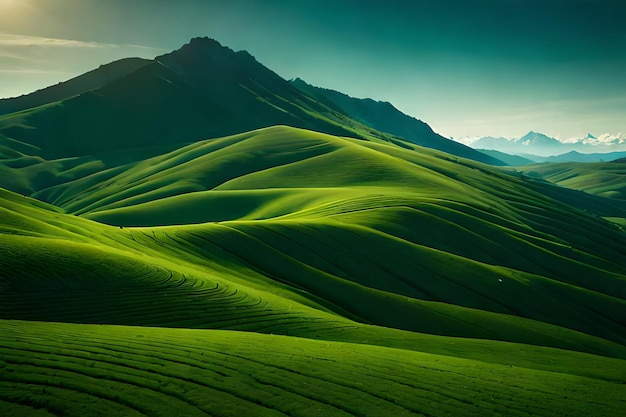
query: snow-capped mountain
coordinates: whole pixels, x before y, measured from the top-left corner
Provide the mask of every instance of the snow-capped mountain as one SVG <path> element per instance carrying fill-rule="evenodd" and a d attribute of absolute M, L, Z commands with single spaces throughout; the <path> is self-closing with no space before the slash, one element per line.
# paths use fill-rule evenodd
<path fill-rule="evenodd" d="M 569 152 L 574 151 L 582 153 L 604 153 L 622 151 L 626 151 L 626 134 L 622 133 L 613 134 L 605 133 L 598 136 L 589 133 L 584 136 L 579 138 L 557 139 L 538 132 L 532 131 L 519 138 L 493 137 L 491 136 L 483 137 L 472 140 L 468 140 L 462 141 L 476 149 L 481 149 L 494 150 L 511 154 L 520 155 L 532 155 L 549 156 L 560 155 Z"/>

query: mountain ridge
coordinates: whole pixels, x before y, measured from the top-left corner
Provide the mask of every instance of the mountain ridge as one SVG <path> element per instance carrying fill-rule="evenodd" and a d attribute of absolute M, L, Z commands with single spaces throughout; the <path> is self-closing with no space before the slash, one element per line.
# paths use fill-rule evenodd
<path fill-rule="evenodd" d="M 299 78 L 290 81 L 292 85 L 309 94 L 321 101 L 332 104 L 356 120 L 379 131 L 391 134 L 415 144 L 442 151 L 493 165 L 505 165 L 502 161 L 489 155 L 485 155 L 466 146 L 437 134 L 432 129 L 428 124 L 412 116 L 406 115 L 394 107 L 392 103 L 379 101 L 368 98 L 363 99 L 355 98 L 334 90 L 313 86 Z"/>
<path fill-rule="evenodd" d="M 585 154 L 594 154 L 620 152 L 626 152 L 626 141 L 618 135 L 612 136 L 607 134 L 596 137 L 589 133 L 585 137 L 577 139 L 571 139 L 567 141 L 562 141 L 539 132 L 530 131 L 522 137 L 516 138 L 485 136 L 472 141 L 469 145 L 476 149 L 484 149 L 497 151 L 515 155 L 524 156 L 539 162 L 541 158 L 546 158 L 559 156 L 573 151 Z M 533 154 L 537 157 L 533 159 Z"/>
<path fill-rule="evenodd" d="M 151 60 L 140 58 L 124 58 L 101 66 L 64 82 L 38 90 L 34 92 L 17 97 L 0 99 L 0 115 L 12 113 L 47 104 L 72 97 L 99 88 L 144 66 L 149 64 Z"/>
<path fill-rule="evenodd" d="M 79 88 L 75 86 L 87 76 L 80 76 L 55 88 L 65 94 L 47 95 L 36 93 L 17 99 L 4 100 L 5 106 L 16 106 L 18 102 L 35 103 L 38 107 L 0 116 L 0 143 L 9 148 L 15 141 L 32 145 L 38 149 L 33 156 L 48 158 L 77 157 L 126 149 L 130 142 L 138 146 L 162 146 L 187 143 L 208 138 L 240 133 L 274 125 L 287 125 L 339 135 L 402 144 L 398 139 L 356 120 L 335 106 L 328 107 L 297 88 L 257 61 L 252 55 L 244 51 L 236 52 L 214 40 L 206 38 L 195 38 L 177 50 L 159 56 L 148 62 L 143 61 L 133 71 L 119 72 L 104 85 Z M 426 146 L 448 143 L 454 153 L 488 163 L 501 164 L 501 162 L 429 132 L 429 137 L 420 144 Z M 92 75 L 104 72 L 102 68 L 94 71 Z M 122 66 L 119 62 L 108 66 Z"/>

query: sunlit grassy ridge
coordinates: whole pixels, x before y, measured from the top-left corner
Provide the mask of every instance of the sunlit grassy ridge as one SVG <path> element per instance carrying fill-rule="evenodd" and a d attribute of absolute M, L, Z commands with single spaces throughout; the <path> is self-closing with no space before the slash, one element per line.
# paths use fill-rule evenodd
<path fill-rule="evenodd" d="M 54 205 L 7 191 L 0 191 L 0 335 L 2 343 L 0 409 L 26 413 L 87 415 L 97 408 L 83 406 L 87 397 L 112 413 L 170 415 L 173 408 L 186 415 L 320 415 L 447 415 L 591 415 L 613 415 L 622 405 L 626 350 L 626 237 L 616 227 L 587 211 L 568 205 L 554 186 L 409 144 L 403 148 L 284 127 L 276 127 L 197 143 L 141 161 L 121 154 L 95 169 L 104 159 L 52 161 L 66 177 L 55 177 L 33 195 Z M 592 210 L 599 199 L 584 200 Z M 159 363 L 147 361 L 146 355 L 157 355 Z M 11 175 L 20 177 L 22 168 L 13 168 Z"/>

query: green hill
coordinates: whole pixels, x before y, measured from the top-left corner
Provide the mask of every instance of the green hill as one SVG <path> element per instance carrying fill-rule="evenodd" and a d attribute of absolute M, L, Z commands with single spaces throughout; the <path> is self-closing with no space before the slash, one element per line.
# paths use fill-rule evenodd
<path fill-rule="evenodd" d="M 234 52 L 209 39 L 196 39 L 181 49 L 114 78 L 101 87 L 80 92 L 94 77 L 49 91 L 67 96 L 46 104 L 47 93 L 28 98 L 42 105 L 0 117 L 0 415 L 21 416 L 207 416 L 395 416 L 414 415 L 437 416 L 616 416 L 626 407 L 626 233 L 610 219 L 626 218 L 624 201 L 561 187 L 536 177 L 544 175 L 493 166 L 410 142 L 371 118 L 384 104 L 336 96 L 310 96 L 264 67 L 245 52 Z"/>
<path fill-rule="evenodd" d="M 521 167 L 520 170 L 530 176 L 541 178 L 564 187 L 583 191 L 597 195 L 622 200 L 626 200 L 626 163 L 618 161 L 612 162 L 595 162 L 587 163 L 579 162 L 539 164 Z"/>
<path fill-rule="evenodd" d="M 626 237 L 610 224 L 554 199 L 552 187 L 422 148 L 406 149 L 284 127 L 275 127 L 238 135 L 200 142 L 160 156 L 91 175 L 43 190 L 34 195 L 74 214 L 116 226 L 135 227 L 178 225 L 174 234 L 166 229 L 152 232 L 152 238 L 166 247 L 184 245 L 183 252 L 195 259 L 224 259 L 226 253 L 262 275 L 331 303 L 333 311 L 349 312 L 349 317 L 389 327 L 440 334 L 520 341 L 498 325 L 499 313 L 547 323 L 623 343 L 624 287 Z M 476 321 L 490 321 L 487 331 L 466 326 L 472 320 L 432 322 L 434 316 L 477 315 Z M 145 243 L 144 233 L 134 236 L 131 228 L 125 231 Z M 417 313 L 429 320 L 414 320 Z M 378 256 L 367 255 L 374 247 Z"/>

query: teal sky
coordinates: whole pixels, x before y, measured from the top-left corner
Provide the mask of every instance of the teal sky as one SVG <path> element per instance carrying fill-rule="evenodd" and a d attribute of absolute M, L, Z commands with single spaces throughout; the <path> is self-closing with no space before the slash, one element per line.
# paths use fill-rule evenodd
<path fill-rule="evenodd" d="M 354 96 L 389 101 L 401 110 L 423 120 L 444 136 L 520 136 L 531 130 L 562 138 L 626 131 L 626 1 L 578 0 L 416 0 L 412 1 L 334 0 L 297 1 L 261 0 L 174 0 L 0 0 L 0 97 L 20 95 L 72 77 L 116 59 L 129 56 L 152 57 L 177 48 L 194 36 L 209 36 L 236 50 L 245 49 L 284 78 L 300 77 L 315 85 L 335 89 Z"/>

